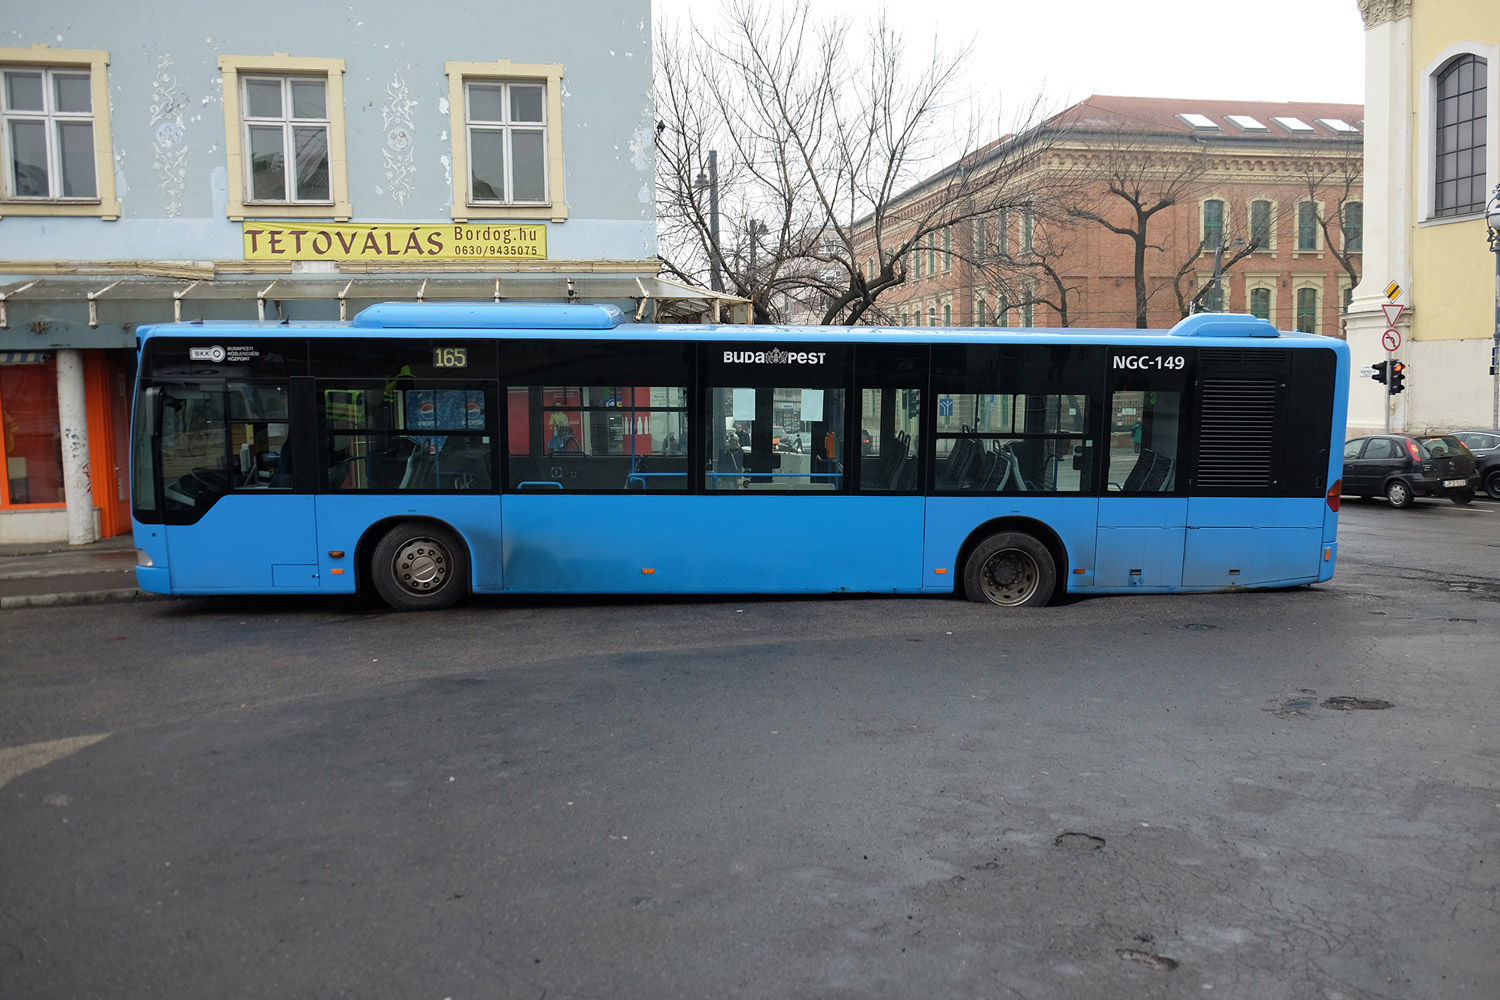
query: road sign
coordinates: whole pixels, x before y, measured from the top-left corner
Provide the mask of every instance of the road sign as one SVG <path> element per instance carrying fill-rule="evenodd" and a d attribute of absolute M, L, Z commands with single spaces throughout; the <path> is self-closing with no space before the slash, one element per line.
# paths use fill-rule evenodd
<path fill-rule="evenodd" d="M 1387 321 L 1388 328 L 1394 328 L 1399 317 L 1404 310 L 1404 306 L 1396 303 L 1386 303 L 1381 305 Z"/>
<path fill-rule="evenodd" d="M 1389 352 L 1393 352 L 1399 348 L 1401 344 L 1401 335 L 1396 329 L 1387 329 L 1382 336 L 1382 344 L 1385 350 Z"/>
<path fill-rule="evenodd" d="M 1388 299 L 1394 300 L 1399 298 L 1403 291 L 1400 285 L 1392 280 L 1385 289 L 1385 294 Z"/>

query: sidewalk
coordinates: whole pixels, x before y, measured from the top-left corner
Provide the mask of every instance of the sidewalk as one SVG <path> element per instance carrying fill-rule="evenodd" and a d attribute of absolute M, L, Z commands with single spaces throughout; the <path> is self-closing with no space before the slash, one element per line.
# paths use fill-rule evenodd
<path fill-rule="evenodd" d="M 155 597 L 136 588 L 134 573 L 136 559 L 132 536 L 127 534 L 82 546 L 54 543 L 0 545 L 0 609 L 88 604 L 146 599 Z"/>

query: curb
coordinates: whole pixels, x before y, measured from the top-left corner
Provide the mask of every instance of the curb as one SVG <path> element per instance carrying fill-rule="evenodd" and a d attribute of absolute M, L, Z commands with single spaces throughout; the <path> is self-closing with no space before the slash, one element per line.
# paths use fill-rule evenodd
<path fill-rule="evenodd" d="M 113 590 L 70 593 L 30 595 L 16 595 L 0 598 L 0 610 L 43 607 L 53 607 L 121 603 L 154 600 L 165 596 L 130 588 Z"/>

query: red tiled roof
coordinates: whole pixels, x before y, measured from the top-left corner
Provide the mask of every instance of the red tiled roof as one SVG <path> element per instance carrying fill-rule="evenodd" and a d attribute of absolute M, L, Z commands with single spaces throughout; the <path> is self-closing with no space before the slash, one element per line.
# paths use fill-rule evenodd
<path fill-rule="evenodd" d="M 1364 106 L 1359 104 L 1217 100 L 1198 98 L 1159 98 L 1095 95 L 1062 111 L 1047 122 L 1051 126 L 1068 126 L 1090 130 L 1146 130 L 1189 134 L 1234 136 L 1259 135 L 1277 138 L 1318 138 L 1351 136 L 1357 133 L 1340 132 L 1320 123 L 1320 119 L 1339 119 L 1363 131 Z M 1229 115 L 1248 116 L 1265 126 L 1267 130 L 1248 130 L 1229 120 Z M 1196 128 L 1181 119 L 1178 115 L 1203 115 L 1218 128 Z M 1295 118 L 1312 127 L 1312 131 L 1292 130 L 1277 122 L 1275 118 Z"/>

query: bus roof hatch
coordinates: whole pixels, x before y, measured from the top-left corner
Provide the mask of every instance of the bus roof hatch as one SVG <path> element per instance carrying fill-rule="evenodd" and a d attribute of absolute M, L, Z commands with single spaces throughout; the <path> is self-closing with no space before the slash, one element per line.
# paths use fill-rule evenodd
<path fill-rule="evenodd" d="M 551 330 L 612 329 L 624 323 L 623 313 L 613 305 L 519 302 L 489 302 L 463 303 L 443 302 L 439 303 L 382 303 L 365 308 L 353 320 L 353 327 L 384 329 L 514 329 Z"/>
<path fill-rule="evenodd" d="M 1199 313 L 1183 319 L 1170 330 L 1172 336 L 1217 337 L 1235 338 L 1262 337 L 1275 338 L 1281 335 L 1269 321 L 1247 314 Z"/>

